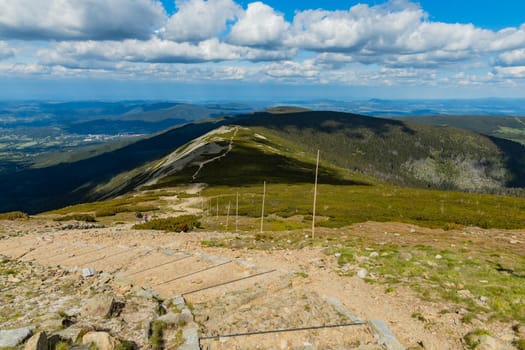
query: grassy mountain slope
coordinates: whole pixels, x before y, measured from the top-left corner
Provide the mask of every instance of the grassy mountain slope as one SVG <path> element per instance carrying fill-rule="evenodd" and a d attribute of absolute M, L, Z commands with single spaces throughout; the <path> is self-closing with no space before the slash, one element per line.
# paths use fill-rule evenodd
<path fill-rule="evenodd" d="M 239 193 L 239 213 L 243 218 L 242 230 L 253 230 L 260 218 L 263 181 L 267 183 L 265 214 L 269 215 L 266 224 L 268 230 L 308 229 L 311 223 L 315 154 L 303 150 L 302 146 L 289 139 L 283 138 L 263 128 L 228 125 L 212 131 L 194 140 L 161 159 L 115 177 L 94 190 L 103 193 L 133 185 L 141 189 L 145 199 L 143 205 L 163 205 L 163 197 L 172 197 L 184 183 L 205 183 L 209 186 L 200 194 L 204 197 L 197 202 L 210 216 L 232 214 L 231 207 L 236 201 Z M 364 221 L 393 221 L 417 224 L 421 226 L 451 228 L 466 225 L 473 225 L 482 227 L 519 228 L 525 226 L 525 202 L 524 198 L 400 187 L 382 182 L 370 177 L 335 166 L 323 158 L 319 170 L 318 225 L 328 227 L 340 227 Z M 140 196 L 132 195 L 120 199 L 66 208 L 55 213 L 64 214 L 88 211 L 104 217 L 107 213 L 126 212 L 136 208 Z M 206 225 L 208 229 L 224 229 L 217 221 Z"/>
<path fill-rule="evenodd" d="M 321 178 L 324 184 L 339 186 L 348 185 L 370 186 L 379 183 L 391 183 L 405 186 L 473 191 L 502 191 L 507 187 L 523 187 L 525 179 L 525 147 L 509 141 L 484 136 L 463 130 L 409 123 L 334 112 L 297 112 L 285 114 L 259 113 L 182 126 L 111 152 L 77 162 L 24 171 L 0 178 L 0 211 L 19 210 L 34 212 L 51 209 L 74 203 L 118 196 L 138 188 L 157 188 L 192 182 L 204 182 L 214 186 L 252 186 L 266 180 L 273 183 L 292 184 L 312 183 L 313 154 L 320 148 L 322 156 Z"/>
<path fill-rule="evenodd" d="M 283 115 L 261 114 L 254 118 L 242 119 L 240 125 L 261 128 L 261 132 L 270 132 L 284 139 L 292 141 L 306 152 L 313 154 L 319 147 L 325 160 L 343 168 L 360 172 L 390 182 L 403 185 L 430 188 L 475 191 L 492 191 L 507 187 L 525 187 L 525 147 L 509 141 L 485 136 L 464 130 L 396 121 L 335 112 L 305 112 Z"/>
<path fill-rule="evenodd" d="M 44 168 L 23 170 L 17 173 L 0 176 L 0 211 L 23 210 L 32 213 L 59 207 L 92 199 L 91 192 L 98 184 L 106 182 L 123 172 L 135 169 L 152 160 L 161 158 L 168 154 L 178 147 L 203 134 L 220 126 L 225 121 L 220 119 L 203 123 L 194 123 L 175 128 L 150 138 L 141 140 L 125 147 L 90 158 L 71 163 L 63 163 Z M 132 187 L 122 188 L 122 193 L 132 189 Z"/>
<path fill-rule="evenodd" d="M 411 117 L 397 117 L 395 120 L 415 122 L 425 124 L 455 127 L 473 131 L 479 133 L 505 139 L 511 140 L 525 145 L 525 117 L 505 117 L 483 116 L 415 116 Z"/>

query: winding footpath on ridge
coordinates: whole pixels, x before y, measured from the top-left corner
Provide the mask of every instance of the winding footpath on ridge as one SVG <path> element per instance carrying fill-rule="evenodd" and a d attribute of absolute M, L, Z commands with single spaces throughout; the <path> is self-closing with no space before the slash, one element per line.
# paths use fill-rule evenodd
<path fill-rule="evenodd" d="M 224 153 L 205 161 L 199 163 L 199 166 L 197 170 L 192 176 L 192 181 L 196 181 L 198 175 L 204 166 L 210 163 L 218 160 L 225 157 L 233 148 L 233 143 L 234 139 L 236 136 L 239 129 L 239 127 L 236 127 L 234 133 L 230 139 L 230 141 L 228 147 Z"/>

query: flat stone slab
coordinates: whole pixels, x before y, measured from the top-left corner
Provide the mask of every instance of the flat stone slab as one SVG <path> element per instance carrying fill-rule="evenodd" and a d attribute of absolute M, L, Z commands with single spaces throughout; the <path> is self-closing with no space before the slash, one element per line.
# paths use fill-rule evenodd
<path fill-rule="evenodd" d="M 323 298 L 324 300 L 330 304 L 340 313 L 344 315 L 348 318 L 353 322 L 362 322 L 362 320 L 358 317 L 350 312 L 337 298 L 330 297 L 328 298 Z"/>
<path fill-rule="evenodd" d="M 5 347 L 15 347 L 21 344 L 31 336 L 33 331 L 32 327 L 26 327 L 22 328 L 9 330 L 0 330 L 0 348 Z"/>
<path fill-rule="evenodd" d="M 181 346 L 180 345 L 179 350 L 200 350 L 199 341 L 198 333 L 199 329 L 196 325 L 194 326 L 189 326 L 184 328 L 183 331 L 183 338 L 185 339 L 185 343 Z"/>
<path fill-rule="evenodd" d="M 399 342 L 392 332 L 390 330 L 385 322 L 381 320 L 372 320 L 368 322 L 370 328 L 373 332 L 378 341 L 385 346 L 387 350 L 405 350 L 405 347 L 399 343 Z"/>

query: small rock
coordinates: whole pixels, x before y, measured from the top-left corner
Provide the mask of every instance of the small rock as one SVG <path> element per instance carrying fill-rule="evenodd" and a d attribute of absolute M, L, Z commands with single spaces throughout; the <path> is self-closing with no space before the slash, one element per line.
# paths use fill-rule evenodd
<path fill-rule="evenodd" d="M 8 275 L 7 281 L 10 283 L 18 283 L 22 281 L 18 278 L 11 275 Z"/>
<path fill-rule="evenodd" d="M 72 343 L 75 343 L 81 340 L 79 338 L 81 334 L 85 334 L 91 331 L 93 331 L 93 329 L 89 327 L 83 327 L 73 326 L 56 333 L 60 338 L 60 339 L 68 341 Z"/>
<path fill-rule="evenodd" d="M 303 350 L 316 350 L 316 347 L 312 344 L 308 342 L 304 342 L 303 345 Z"/>
<path fill-rule="evenodd" d="M 510 240 L 510 244 L 517 244 L 520 242 L 517 240 L 512 239 L 514 240 Z"/>
<path fill-rule="evenodd" d="M 370 257 L 374 258 L 379 256 L 379 253 L 377 252 L 372 252 L 370 255 Z"/>
<path fill-rule="evenodd" d="M 89 342 L 89 343 L 84 344 L 71 347 L 69 350 L 90 350 L 93 344 L 94 343 Z"/>
<path fill-rule="evenodd" d="M 0 330 L 0 348 L 15 347 L 22 343 L 32 335 L 32 327 L 25 327 L 17 329 L 9 330 Z"/>
<path fill-rule="evenodd" d="M 198 335 L 199 329 L 197 326 L 192 326 L 190 327 L 185 327 L 183 330 L 183 337 L 185 341 L 184 345 L 178 348 L 181 350 L 190 350 L 199 349 L 199 339 Z"/>
<path fill-rule="evenodd" d="M 193 316 L 189 310 L 185 309 L 180 313 L 168 313 L 165 315 L 159 317 L 158 320 L 161 321 L 165 322 L 167 325 L 171 325 L 180 326 L 187 324 L 193 321 Z"/>
<path fill-rule="evenodd" d="M 112 296 L 104 294 L 100 294 L 95 296 L 88 300 L 83 308 L 82 313 L 89 316 L 96 317 L 106 318 L 111 317 L 119 313 L 123 306 L 116 302 Z"/>
<path fill-rule="evenodd" d="M 91 277 L 92 276 L 96 275 L 96 270 L 93 268 L 87 267 L 89 268 L 83 268 L 82 270 L 82 274 L 83 278 Z"/>
<path fill-rule="evenodd" d="M 470 299 L 474 298 L 474 296 L 470 291 L 465 289 L 466 290 L 458 290 L 457 293 L 459 297 L 466 299 Z"/>
<path fill-rule="evenodd" d="M 399 254 L 399 258 L 403 260 L 409 261 L 412 260 L 413 257 L 411 253 L 407 252 L 402 252 L 400 253 Z"/>
<path fill-rule="evenodd" d="M 148 287 L 141 287 L 137 286 L 133 288 L 131 292 L 135 294 L 137 297 L 141 297 L 149 299 L 162 299 L 162 297 L 155 291 Z"/>
<path fill-rule="evenodd" d="M 478 343 L 479 345 L 475 348 L 478 350 L 513 350 L 514 348 L 513 346 L 491 336 L 485 334 L 478 337 Z"/>
<path fill-rule="evenodd" d="M 117 347 L 118 343 L 109 333 L 103 332 L 89 332 L 83 336 L 82 341 L 83 344 L 92 343 L 96 345 L 99 350 L 113 350 Z"/>
<path fill-rule="evenodd" d="M 47 336 L 45 332 L 38 332 L 29 339 L 26 343 L 24 347 L 24 350 L 48 350 L 48 343 Z"/>
<path fill-rule="evenodd" d="M 359 269 L 357 272 L 357 276 L 362 279 L 366 278 L 368 274 L 368 271 L 365 269 Z"/>

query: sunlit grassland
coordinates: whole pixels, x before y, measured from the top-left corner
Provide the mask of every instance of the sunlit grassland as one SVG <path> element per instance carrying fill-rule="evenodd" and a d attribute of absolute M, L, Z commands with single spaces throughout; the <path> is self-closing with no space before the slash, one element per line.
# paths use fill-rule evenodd
<path fill-rule="evenodd" d="M 163 199 L 160 197 L 172 195 L 172 193 L 168 191 L 158 191 L 154 192 L 150 191 L 135 195 L 129 195 L 109 200 L 84 203 L 65 207 L 60 209 L 44 213 L 44 215 L 68 215 L 74 213 L 91 213 L 98 217 L 104 217 L 113 216 L 119 213 L 132 213 L 139 212 L 158 211 L 164 203 Z"/>
<path fill-rule="evenodd" d="M 334 185 L 320 184 L 318 190 L 318 200 L 317 213 L 320 217 L 316 225 L 327 227 L 342 227 L 360 222 L 371 221 L 386 222 L 391 221 L 415 224 L 426 227 L 447 229 L 459 226 L 475 226 L 483 228 L 497 228 L 512 229 L 525 227 L 525 198 L 488 195 L 401 188 L 387 185 Z M 312 216 L 313 184 L 279 184 L 267 183 L 265 214 L 285 218 L 297 215 Z M 236 194 L 239 193 L 239 204 L 238 211 L 240 216 L 257 217 L 261 215 L 263 185 L 261 184 L 241 187 L 217 186 L 205 189 L 202 194 L 208 198 L 204 206 L 211 216 L 216 214 L 218 200 L 220 215 L 225 215 L 229 203 L 232 214 L 236 205 Z"/>

